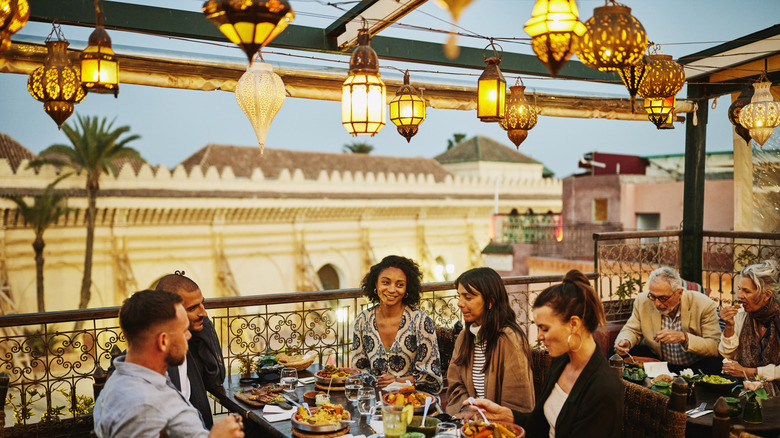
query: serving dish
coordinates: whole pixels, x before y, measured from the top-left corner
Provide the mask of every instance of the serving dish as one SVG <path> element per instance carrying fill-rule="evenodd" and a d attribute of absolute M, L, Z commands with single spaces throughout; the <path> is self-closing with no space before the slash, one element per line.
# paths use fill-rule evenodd
<path fill-rule="evenodd" d="M 718 375 L 718 376 L 729 380 L 729 383 L 714 383 L 708 382 L 704 380 L 707 376 L 703 376 L 701 380 L 696 383 L 697 387 L 703 388 L 704 389 L 718 394 L 727 395 L 731 394 L 734 387 L 740 384 L 741 379 L 733 376 Z"/>
<path fill-rule="evenodd" d="M 420 415 L 424 412 L 425 400 L 427 398 L 431 398 L 431 407 L 428 413 L 430 415 L 436 415 L 436 409 L 432 408 L 436 401 L 435 397 L 431 394 L 413 389 L 413 387 L 409 387 L 387 393 L 382 396 L 383 401 L 388 404 L 404 405 L 410 402 L 414 408 L 414 415 Z M 399 395 L 404 397 L 404 402 L 398 402 Z"/>
<path fill-rule="evenodd" d="M 349 427 L 349 423 L 344 422 L 340 422 L 332 424 L 324 424 L 320 425 L 308 423 L 299 419 L 301 410 L 305 410 L 305 408 L 300 407 L 291 415 L 291 425 L 293 428 L 301 431 L 319 433 L 334 432 L 342 430 Z M 349 411 L 343 409 L 342 405 L 327 405 L 320 408 L 310 408 L 312 415 L 316 415 L 321 409 L 327 409 L 326 406 L 336 406 L 342 409 L 343 414 L 347 415 L 345 420 L 342 416 L 342 421 L 351 421 L 351 416 Z"/>
<path fill-rule="evenodd" d="M 509 437 L 502 432 L 501 434 L 502 438 L 525 438 L 525 430 L 521 426 L 514 424 L 510 423 L 498 422 L 494 422 L 490 424 L 499 424 L 510 431 L 515 434 L 514 437 Z M 468 434 L 469 425 L 479 424 L 482 428 L 486 424 L 481 421 L 476 421 L 474 422 L 470 422 L 464 425 L 461 429 L 461 435 L 465 437 L 470 438 L 476 434 Z"/>
<path fill-rule="evenodd" d="M 330 385 L 339 387 L 343 387 L 345 385 L 347 376 L 339 377 L 331 377 L 328 375 L 329 369 L 323 369 L 315 372 L 316 383 L 323 385 Z M 335 370 L 342 371 L 348 375 L 355 375 L 360 373 L 360 370 L 355 369 L 351 368 L 332 368 Z"/>

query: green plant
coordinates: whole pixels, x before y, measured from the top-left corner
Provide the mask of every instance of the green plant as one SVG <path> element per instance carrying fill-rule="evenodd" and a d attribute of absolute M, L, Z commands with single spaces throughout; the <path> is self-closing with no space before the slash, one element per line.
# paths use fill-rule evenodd
<path fill-rule="evenodd" d="M 17 425 L 18 426 L 24 425 L 26 421 L 33 417 L 32 406 L 35 402 L 44 398 L 45 393 L 39 392 L 35 389 L 31 388 L 27 388 L 25 392 L 27 396 L 23 398 L 18 405 L 13 402 L 14 398 L 13 394 L 8 394 L 6 405 L 10 405 Z"/>
<path fill-rule="evenodd" d="M 745 380 L 742 385 L 738 385 L 733 388 L 732 391 L 735 389 L 740 389 L 739 397 L 744 397 L 748 400 L 755 399 L 760 406 L 762 400 L 768 400 L 768 395 L 764 387 L 764 381 L 760 380 Z"/>
<path fill-rule="evenodd" d="M 616 289 L 614 295 L 617 296 L 619 301 L 624 301 L 633 297 L 633 296 L 637 291 L 641 290 L 642 284 L 641 280 L 632 278 L 630 275 L 626 274 L 625 279 L 621 283 Z"/>
<path fill-rule="evenodd" d="M 254 361 L 252 357 L 248 355 L 243 355 L 238 357 L 239 363 L 239 374 L 248 374 L 255 371 L 255 365 Z"/>
<path fill-rule="evenodd" d="M 63 412 L 66 408 L 66 406 L 63 405 L 59 406 L 53 406 L 47 409 L 47 411 L 41 415 L 41 423 L 49 423 L 56 422 L 60 421 L 60 416 L 63 415 Z"/>
<path fill-rule="evenodd" d="M 72 390 L 66 390 L 59 388 L 56 390 L 63 394 L 67 399 L 72 401 L 68 410 L 73 416 L 77 417 L 90 414 L 93 412 L 94 404 L 94 398 L 84 395 L 73 394 Z M 75 396 L 75 407 L 74 409 L 73 402 Z"/>

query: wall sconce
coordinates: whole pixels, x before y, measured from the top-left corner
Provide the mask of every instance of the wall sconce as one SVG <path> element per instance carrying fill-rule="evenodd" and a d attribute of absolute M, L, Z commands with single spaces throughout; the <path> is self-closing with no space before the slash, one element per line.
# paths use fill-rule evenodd
<path fill-rule="evenodd" d="M 426 103 L 424 99 L 420 97 L 415 88 L 410 85 L 410 80 L 408 70 L 404 74 L 404 83 L 396 92 L 395 98 L 389 103 L 390 113 L 390 119 L 397 127 L 398 132 L 409 141 L 417 133 L 419 125 L 426 119 Z"/>
<path fill-rule="evenodd" d="M 780 125 L 780 103 L 774 101 L 770 92 L 771 82 L 767 81 L 765 73 L 762 76 L 763 82 L 753 83 L 754 91 L 750 104 L 746 105 L 741 109 L 739 119 L 742 126 L 748 130 L 751 137 L 762 147 L 765 142 L 771 137 L 774 128 Z"/>
<path fill-rule="evenodd" d="M 631 15 L 631 9 L 626 6 L 618 4 L 613 0 L 607 0 L 614 4 L 600 7 L 594 9 L 594 15 L 584 23 L 587 30 L 579 40 L 577 56 L 586 65 L 600 71 L 607 71 L 620 70 L 641 61 L 647 46 L 647 38 L 645 30 L 640 22 Z"/>
<path fill-rule="evenodd" d="M 117 98 L 119 89 L 118 80 L 118 63 L 117 58 L 111 47 L 111 40 L 103 26 L 103 15 L 99 8 L 98 0 L 95 0 L 96 20 L 96 30 L 89 36 L 88 45 L 80 55 L 81 77 L 81 83 L 86 92 L 107 93 L 113 93 Z"/>
<path fill-rule="evenodd" d="M 367 28 L 359 30 L 358 40 L 359 45 L 351 55 L 349 75 L 342 87 L 342 124 L 351 135 L 366 134 L 373 136 L 382 129 L 386 122 L 386 87 L 380 78 L 377 53 L 370 47 L 370 36 Z"/>
<path fill-rule="evenodd" d="M 287 0 L 244 0 L 240 1 L 230 0 L 207 0 L 202 7 L 203 12 L 231 42 L 238 45 L 246 54 L 250 63 L 257 52 L 268 44 L 294 20 L 295 15 Z"/>
<path fill-rule="evenodd" d="M 262 156 L 269 127 L 272 121 L 284 102 L 286 95 L 284 84 L 280 76 L 273 72 L 272 65 L 262 62 L 253 62 L 247 67 L 247 71 L 242 75 L 237 84 L 235 90 L 236 99 L 241 109 L 247 116 L 252 124 L 255 131 Z"/>
<path fill-rule="evenodd" d="M 44 103 L 44 110 L 57 123 L 58 129 L 73 112 L 75 104 L 80 103 L 86 95 L 80 83 L 78 70 L 72 66 L 67 56 L 66 50 L 69 44 L 62 33 L 59 25 L 54 25 L 52 31 L 45 41 L 48 52 L 43 66 L 36 68 L 30 75 L 28 79 L 28 90 L 34 98 Z M 57 41 L 51 41 L 52 34 L 57 36 Z"/>
<path fill-rule="evenodd" d="M 749 131 L 739 123 L 739 118 L 741 110 L 745 105 L 750 104 L 754 89 L 752 86 L 743 88 L 739 96 L 733 101 L 728 110 L 728 116 L 729 120 L 734 126 L 736 132 L 749 146 L 751 138 Z"/>
<path fill-rule="evenodd" d="M 583 23 L 579 21 L 578 9 L 574 0 L 537 0 L 532 11 L 532 17 L 525 24 L 524 30 L 531 36 L 533 50 L 540 61 L 544 63 L 551 75 L 555 76 L 572 55 L 577 44 L 577 39 L 585 33 L 586 29 Z"/>
<path fill-rule="evenodd" d="M 8 50 L 11 44 L 11 35 L 17 32 L 26 25 L 30 14 L 30 9 L 27 0 L 0 0 L 0 51 Z"/>
<path fill-rule="evenodd" d="M 536 108 L 525 99 L 524 92 L 525 87 L 520 85 L 510 86 L 510 94 L 507 100 L 507 105 L 505 117 L 499 124 L 503 129 L 507 131 L 508 138 L 515 144 L 518 150 L 521 143 L 527 138 L 528 130 L 532 129 L 537 123 L 537 115 Z"/>
<path fill-rule="evenodd" d="M 504 118 L 505 112 L 506 88 L 506 82 L 498 66 L 501 61 L 501 53 L 496 53 L 496 45 L 492 41 L 488 47 L 493 46 L 493 51 L 495 56 L 489 58 L 485 57 L 486 68 L 478 79 L 478 90 L 477 113 L 478 118 L 484 122 L 497 122 Z"/>

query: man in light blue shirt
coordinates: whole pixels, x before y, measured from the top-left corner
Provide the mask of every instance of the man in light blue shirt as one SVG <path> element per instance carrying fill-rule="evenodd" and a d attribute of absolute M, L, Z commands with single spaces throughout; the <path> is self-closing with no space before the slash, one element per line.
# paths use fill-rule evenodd
<path fill-rule="evenodd" d="M 204 428 L 199 413 L 172 384 L 165 374 L 168 367 L 182 364 L 189 348 L 187 342 L 191 335 L 188 328 L 189 321 L 180 296 L 171 292 L 145 290 L 134 294 L 125 301 L 119 313 L 119 322 L 128 344 L 127 355 L 115 361 L 115 370 L 94 405 L 94 431 L 99 438 L 159 437 L 163 430 L 169 438 L 179 437 L 212 438 L 220 437 L 242 438 L 244 434 L 240 419 L 230 416 L 214 424 L 211 433 Z"/>

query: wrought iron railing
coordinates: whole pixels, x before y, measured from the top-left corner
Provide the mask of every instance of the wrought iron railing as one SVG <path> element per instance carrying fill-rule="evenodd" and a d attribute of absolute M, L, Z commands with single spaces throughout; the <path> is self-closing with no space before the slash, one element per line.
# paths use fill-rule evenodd
<path fill-rule="evenodd" d="M 16 410 L 6 404 L 6 423 L 23 425 L 74 418 L 89 411 L 88 399 L 93 396 L 93 376 L 99 369 L 109 369 L 113 350 L 126 348 L 118 325 L 118 307 L 109 308 L 34 314 L 0 316 L 0 369 L 10 376 L 9 393 Z M 320 364 L 332 354 L 339 365 L 349 364 L 353 320 L 367 304 L 359 289 L 208 299 L 206 306 L 213 320 L 222 345 L 227 368 L 237 373 L 242 358 L 286 350 L 317 351 Z M 536 335 L 530 307 L 536 294 L 548 286 L 561 280 L 561 275 L 505 278 L 511 304 L 518 314 L 518 320 L 533 341 Z M 437 326 L 452 326 L 460 317 L 456 293 L 451 282 L 424 284 L 420 307 L 430 315 Z M 596 274 L 588 274 L 593 280 Z"/>

